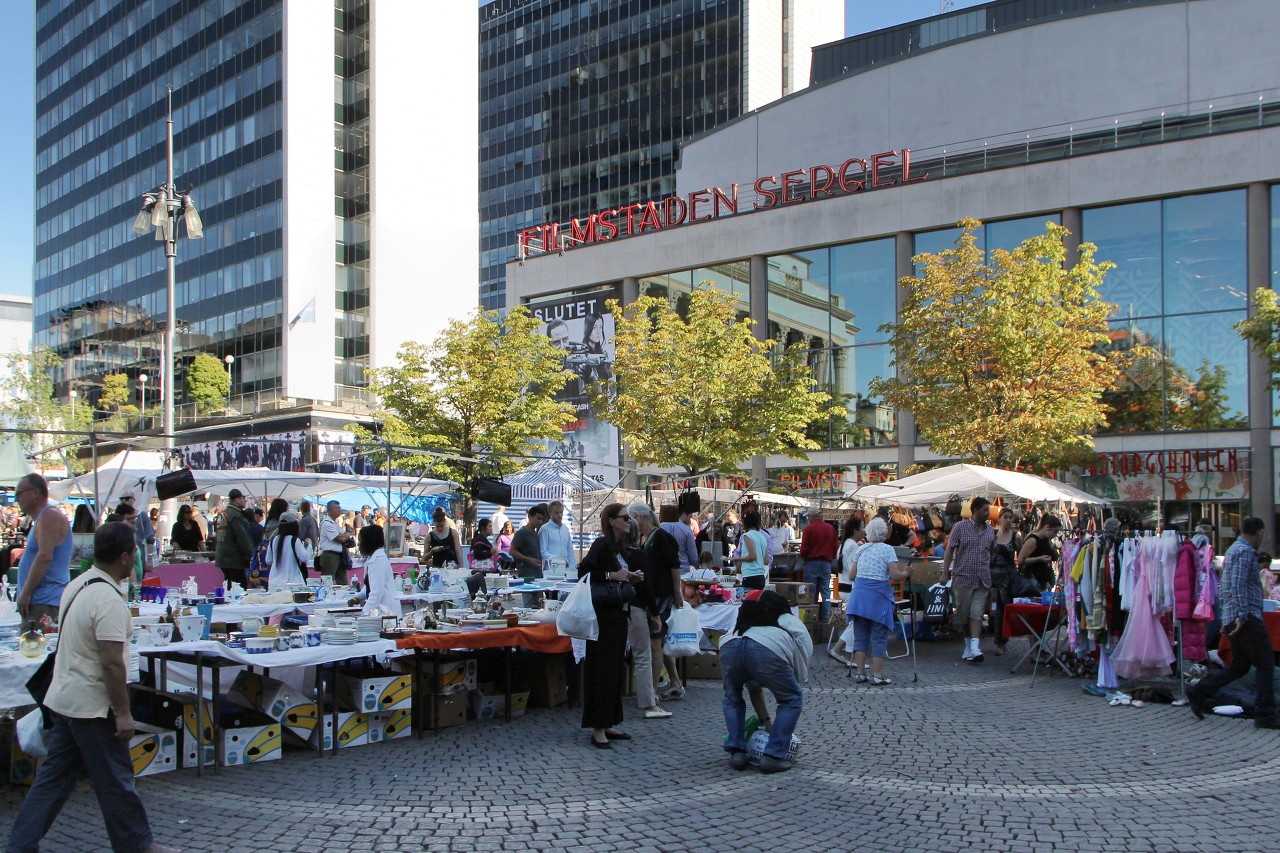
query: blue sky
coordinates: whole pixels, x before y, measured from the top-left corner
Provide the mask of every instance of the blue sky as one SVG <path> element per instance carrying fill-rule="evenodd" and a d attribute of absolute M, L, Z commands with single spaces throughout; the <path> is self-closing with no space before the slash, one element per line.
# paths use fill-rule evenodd
<path fill-rule="evenodd" d="M 6 118 L 0 125 L 0 162 L 6 179 L 0 189 L 0 294 L 31 295 L 34 222 L 34 139 L 34 0 L 9 0 L 5 4 L 5 25 L 0 28 L 0 68 L 4 85 L 0 87 L 0 114 Z M 852 35 L 937 14 L 941 5 L 940 0 L 846 0 L 846 33 Z M 954 0 L 955 9 L 976 5 L 983 0 Z"/>

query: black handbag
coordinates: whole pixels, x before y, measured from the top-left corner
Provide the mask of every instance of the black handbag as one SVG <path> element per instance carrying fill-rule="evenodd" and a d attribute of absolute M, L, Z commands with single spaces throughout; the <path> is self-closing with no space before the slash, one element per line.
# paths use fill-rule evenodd
<path fill-rule="evenodd" d="M 962 513 L 962 502 L 959 494 L 952 494 L 946 502 L 944 509 L 945 513 L 949 516 L 960 517 Z"/>
<path fill-rule="evenodd" d="M 635 587 L 629 582 L 624 582 L 610 579 L 603 582 L 591 584 L 592 602 L 596 608 L 619 609 L 633 602 L 636 597 Z"/>
<path fill-rule="evenodd" d="M 1010 579 L 1010 599 L 1024 598 L 1041 599 L 1041 588 L 1035 579 L 1015 572 Z"/>
<path fill-rule="evenodd" d="M 932 588 L 926 610 L 924 622 L 934 624 L 944 624 L 950 621 L 953 608 L 952 591 L 950 587 L 938 585 Z"/>
<path fill-rule="evenodd" d="M 26 689 L 39 707 L 41 711 L 44 728 L 48 729 L 52 727 L 52 720 L 47 709 L 43 704 L 52 683 L 57 652 L 56 647 L 53 652 L 48 653 L 45 659 L 37 669 L 29 678 L 26 683 Z M 105 579 L 95 578 L 85 583 L 67 605 L 66 609 L 63 615 L 63 623 L 69 616 L 71 607 L 77 597 L 87 586 L 97 583 L 108 583 Z"/>

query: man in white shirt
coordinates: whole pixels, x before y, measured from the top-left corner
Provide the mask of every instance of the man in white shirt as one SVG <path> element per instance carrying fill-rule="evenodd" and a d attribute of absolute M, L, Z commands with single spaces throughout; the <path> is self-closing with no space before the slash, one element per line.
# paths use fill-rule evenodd
<path fill-rule="evenodd" d="M 540 528 L 538 532 L 541 557 L 545 566 L 549 560 L 556 558 L 564 559 L 567 564 L 566 575 L 575 579 L 577 575 L 577 562 L 573 546 L 571 529 L 563 524 L 564 506 L 560 500 L 549 503 L 550 520 Z"/>
<path fill-rule="evenodd" d="M 81 771 L 86 769 L 99 802 L 111 805 L 102 815 L 115 853 L 177 853 L 154 842 L 143 803 L 135 788 L 129 740 L 135 733 L 127 685 L 127 658 L 132 622 L 121 584 L 133 571 L 136 543 L 133 526 L 113 521 L 100 526 L 94 534 L 94 566 L 67 586 L 60 606 L 60 637 L 51 684 L 43 703 L 53 724 L 45 733 L 47 755 L 12 827 L 7 849 L 13 853 L 35 851 L 75 787 Z"/>
<path fill-rule="evenodd" d="M 346 549 L 354 538 L 347 533 L 341 519 L 343 512 L 340 501 L 332 500 L 327 503 L 326 514 L 321 521 L 319 529 L 319 544 L 316 557 L 316 566 L 319 571 L 331 584 L 346 585 L 348 581 L 344 558 Z"/>
<path fill-rule="evenodd" d="M 503 528 L 509 519 L 500 505 L 490 517 L 492 534 L 496 537 L 503 532 Z"/>

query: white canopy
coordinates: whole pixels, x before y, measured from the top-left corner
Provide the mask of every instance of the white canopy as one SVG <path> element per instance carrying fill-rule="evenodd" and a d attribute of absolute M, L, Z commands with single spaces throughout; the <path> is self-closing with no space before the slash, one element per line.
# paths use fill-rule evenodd
<path fill-rule="evenodd" d="M 847 493 L 844 497 L 905 506 L 919 506 L 945 503 L 953 494 L 964 498 L 972 495 L 1013 497 L 1038 502 L 1066 502 L 1092 504 L 1107 504 L 1105 500 L 1060 482 L 1035 475 L 969 464 L 957 464 L 918 474 L 888 483 L 861 487 Z"/>
<path fill-rule="evenodd" d="M 264 468 L 244 468 L 237 470 L 193 471 L 198 491 L 224 497 L 233 487 L 254 497 L 269 498 L 281 497 L 291 501 L 313 496 L 320 497 L 351 489 L 386 490 L 389 484 L 387 476 L 365 476 L 350 474 L 274 471 Z M 50 483 L 50 496 L 55 502 L 73 496 L 95 495 L 95 483 L 103 498 L 99 503 L 104 508 L 114 507 L 119 496 L 129 489 L 135 491 L 141 506 L 155 498 L 155 478 L 163 473 L 163 454 L 149 451 L 126 451 L 99 467 L 97 473 L 90 472 L 74 478 Z M 448 481 L 394 475 L 390 480 L 392 490 L 420 495 L 445 493 L 456 489 L 457 485 Z"/>

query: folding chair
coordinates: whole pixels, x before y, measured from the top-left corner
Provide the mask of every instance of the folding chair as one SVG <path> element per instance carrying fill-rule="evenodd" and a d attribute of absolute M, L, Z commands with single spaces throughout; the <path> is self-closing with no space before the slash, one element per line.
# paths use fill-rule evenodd
<path fill-rule="evenodd" d="M 896 623 L 905 645 L 904 651 L 899 654 L 887 653 L 887 658 L 891 660 L 911 656 L 913 665 L 913 682 L 917 681 L 916 662 L 916 637 L 917 625 L 914 619 L 914 606 L 905 579 L 890 580 L 894 598 L 894 614 Z M 911 625 L 911 632 L 908 636 L 907 627 L 908 620 Z"/>

